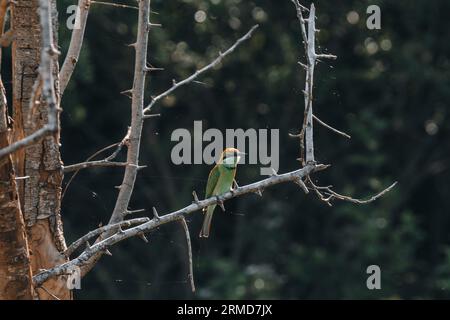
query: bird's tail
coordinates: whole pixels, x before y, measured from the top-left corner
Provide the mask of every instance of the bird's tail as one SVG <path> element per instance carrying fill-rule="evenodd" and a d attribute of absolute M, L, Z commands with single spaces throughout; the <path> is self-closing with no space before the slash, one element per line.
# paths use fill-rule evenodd
<path fill-rule="evenodd" d="M 208 238 L 210 230 L 213 213 L 216 206 L 217 205 L 211 205 L 204 209 L 205 216 L 203 222 L 202 228 L 199 237 L 201 237 Z M 206 213 L 205 211 L 206 208 Z"/>

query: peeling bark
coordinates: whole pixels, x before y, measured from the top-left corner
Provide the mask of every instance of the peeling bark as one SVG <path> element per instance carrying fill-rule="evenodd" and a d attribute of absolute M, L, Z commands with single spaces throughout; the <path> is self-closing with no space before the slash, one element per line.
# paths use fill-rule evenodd
<path fill-rule="evenodd" d="M 24 222 L 18 197 L 16 182 L 11 157 L 5 157 L 0 164 L 0 300 L 23 299 L 32 299 L 33 295 L 32 282 L 32 277 L 27 239 Z M 0 149 L 9 145 L 9 131 L 7 117 L 7 107 L 5 93 L 3 85 L 0 79 Z"/>
<path fill-rule="evenodd" d="M 19 182 L 19 194 L 31 252 L 31 263 L 33 275 L 40 271 L 68 261 L 66 257 L 62 254 L 66 248 L 62 227 L 60 212 L 61 195 L 63 174 L 59 143 L 59 132 L 13 154 L 15 165 L 18 175 L 30 177 Z M 33 99 L 33 87 L 37 78 L 41 52 L 41 37 L 40 22 L 38 12 L 39 5 L 38 0 L 17 0 L 12 6 L 12 23 L 16 36 L 12 46 L 13 68 L 13 106 L 14 126 L 13 131 L 14 141 L 24 138 L 47 123 L 48 110 L 47 106 L 38 93 L 37 98 Z M 54 299 L 51 294 L 61 299 L 71 299 L 71 293 L 66 286 L 66 277 L 62 276 L 44 283 L 45 290 L 41 288 L 36 288 L 36 299 Z M 53 29 L 56 45 L 57 21 L 56 0 L 51 0 Z M 53 68 L 56 96 L 59 98 L 58 65 L 55 61 Z M 40 101 L 36 104 L 34 100 Z"/>

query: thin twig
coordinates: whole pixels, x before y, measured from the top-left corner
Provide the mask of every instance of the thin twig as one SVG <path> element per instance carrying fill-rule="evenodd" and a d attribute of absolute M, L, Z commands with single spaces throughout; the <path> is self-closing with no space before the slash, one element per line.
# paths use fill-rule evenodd
<path fill-rule="evenodd" d="M 369 198 L 364 200 L 351 197 L 350 196 L 342 195 L 332 190 L 331 186 L 319 187 L 314 184 L 310 179 L 309 182 L 312 186 L 315 191 L 324 202 L 330 203 L 331 200 L 336 199 L 357 204 L 367 204 L 376 200 L 394 188 L 398 184 L 395 182 L 391 185 L 377 194 Z M 324 197 L 323 193 L 327 193 L 328 197 Z"/>
<path fill-rule="evenodd" d="M 91 258 L 104 251 L 111 246 L 124 240 L 155 229 L 164 224 L 178 220 L 187 215 L 200 210 L 211 205 L 217 204 L 220 202 L 224 202 L 230 199 L 251 193 L 255 193 L 259 191 L 278 184 L 297 181 L 302 178 L 309 176 L 311 173 L 325 169 L 328 166 L 322 165 L 307 164 L 305 167 L 288 173 L 275 175 L 260 181 L 245 186 L 241 186 L 233 190 L 219 196 L 214 196 L 196 203 L 195 202 L 183 208 L 165 215 L 160 216 L 156 216 L 150 221 L 145 223 L 114 234 L 98 242 L 86 249 L 76 258 L 71 261 L 41 272 L 32 278 L 36 286 L 44 282 L 49 278 L 66 273 L 71 268 L 75 266 L 81 267 L 90 262 Z M 375 200 L 382 195 L 391 190 L 393 185 L 371 199 Z"/>
<path fill-rule="evenodd" d="M 75 25 L 73 29 L 69 46 L 67 54 L 59 74 L 60 84 L 60 96 L 62 97 L 65 90 L 68 84 L 73 73 L 79 58 L 84 39 L 85 30 L 91 2 L 90 0 L 79 0 L 76 15 Z"/>
<path fill-rule="evenodd" d="M 97 4 L 110 6 L 122 8 L 128 8 L 132 9 L 139 10 L 139 7 L 133 6 L 122 4 L 109 2 L 97 1 L 91 1 L 92 4 Z"/>
<path fill-rule="evenodd" d="M 82 169 L 97 167 L 123 167 L 127 165 L 127 163 L 125 162 L 120 162 L 108 161 L 104 159 L 103 160 L 93 161 L 89 161 L 71 165 L 64 166 L 64 173 L 70 173 L 68 172 L 78 171 Z"/>
<path fill-rule="evenodd" d="M 136 42 L 131 46 L 135 48 L 136 56 L 133 87 L 131 96 L 132 98 L 132 116 L 128 141 L 127 164 L 122 182 L 113 212 L 110 219 L 109 223 L 117 223 L 123 219 L 122 213 L 128 206 L 135 184 L 137 173 L 140 167 L 138 163 L 141 136 L 143 121 L 146 118 L 144 113 L 150 111 L 153 105 L 158 101 L 168 95 L 179 87 L 192 81 L 200 75 L 212 68 L 221 62 L 223 58 L 235 50 L 241 43 L 250 38 L 257 26 L 252 27 L 249 32 L 239 39 L 226 51 L 220 54 L 212 63 L 197 71 L 193 75 L 182 81 L 176 84 L 171 88 L 157 97 L 144 109 L 142 104 L 143 100 L 145 84 L 145 74 L 150 70 L 147 65 L 147 57 L 148 37 L 149 27 L 153 25 L 149 22 L 150 4 L 150 0 L 141 0 L 139 3 L 139 10 L 138 33 Z M 84 274 L 89 271 L 101 255 L 97 255 L 82 272 Z M 110 236 L 107 232 L 103 237 Z"/>
<path fill-rule="evenodd" d="M 204 67 L 198 70 L 193 74 L 187 78 L 181 81 L 175 83 L 171 88 L 164 92 L 153 98 L 149 105 L 144 109 L 144 113 L 148 113 L 157 102 L 171 94 L 174 91 L 180 87 L 191 82 L 201 75 L 214 67 L 220 63 L 225 57 L 231 53 L 242 43 L 250 38 L 255 30 L 258 28 L 258 25 L 255 25 L 243 36 L 236 41 L 233 45 L 224 52 L 219 54 L 219 56 L 210 63 Z"/>
<path fill-rule="evenodd" d="M 191 290 L 194 294 L 195 290 L 195 285 L 193 271 L 193 262 L 192 249 L 190 235 L 189 229 L 185 218 L 182 216 L 180 220 L 181 225 L 182 224 L 185 234 L 187 245 L 188 254 L 189 268 L 189 278 L 190 282 Z"/>
<path fill-rule="evenodd" d="M 300 4 L 298 0 L 290 0 L 295 4 L 298 19 L 300 23 L 301 31 L 307 62 L 306 64 L 299 62 L 306 72 L 306 77 L 304 93 L 305 106 L 303 123 L 300 134 L 291 136 L 300 138 L 300 147 L 301 155 L 300 159 L 303 165 L 306 163 L 314 163 L 313 120 L 316 120 L 319 124 L 332 131 L 349 139 L 351 138 L 350 135 L 338 130 L 322 121 L 313 114 L 313 90 L 314 70 L 318 59 L 336 59 L 337 57 L 331 54 L 317 54 L 315 47 L 315 39 L 317 30 L 315 23 L 315 7 L 312 3 L 309 12 L 309 16 L 307 20 L 303 18 L 303 13 L 304 7 Z M 308 175 L 306 181 L 319 198 L 331 207 L 331 199 L 337 199 L 359 204 L 365 204 L 373 201 L 392 189 L 396 183 L 374 196 L 367 200 L 362 200 L 339 194 L 332 190 L 331 187 L 319 187 L 314 184 Z M 306 184 L 300 179 L 300 186 L 306 191 L 308 190 Z"/>
<path fill-rule="evenodd" d="M 306 24 L 305 20 L 303 16 L 302 10 L 303 10 L 306 8 L 300 4 L 298 0 L 291 0 L 295 6 L 296 7 L 297 17 L 300 23 L 301 30 L 301 34 L 303 41 L 304 48 L 306 54 L 308 51 L 308 46 L 307 48 L 308 39 L 306 31 Z"/>
<path fill-rule="evenodd" d="M 25 147 L 39 141 L 44 137 L 50 134 L 54 131 L 54 129 L 53 125 L 46 124 L 41 128 L 29 135 L 25 138 L 13 143 L 8 146 L 1 149 L 0 150 L 0 159 Z"/>
<path fill-rule="evenodd" d="M 177 211 L 161 216 L 157 212 L 154 207 L 154 218 L 150 221 L 141 225 L 123 231 L 112 235 L 94 244 L 88 248 L 76 258 L 69 262 L 44 271 L 34 276 L 35 285 L 45 282 L 48 278 L 66 273 L 75 266 L 83 266 L 91 263 L 90 259 L 103 252 L 116 243 L 124 240 L 152 230 L 164 224 L 178 220 L 183 216 L 200 210 L 210 205 L 216 204 L 220 201 L 223 202 L 232 198 L 244 195 L 250 193 L 254 193 L 274 185 L 291 181 L 294 181 L 300 177 L 305 177 L 314 171 L 322 170 L 324 167 L 320 165 L 309 165 L 301 169 L 291 172 L 274 176 L 254 183 L 249 185 L 240 187 L 224 194 L 219 196 L 215 196 L 189 205 Z"/>
<path fill-rule="evenodd" d="M 150 219 L 148 217 L 132 219 L 120 222 L 120 223 L 103 226 L 91 231 L 74 242 L 68 247 L 64 253 L 68 257 L 73 254 L 73 252 L 83 244 L 102 233 L 110 230 L 114 230 L 118 228 L 124 228 L 145 223 L 149 221 Z"/>
<path fill-rule="evenodd" d="M 118 155 L 122 148 L 125 144 L 128 138 L 128 133 L 122 141 L 121 141 L 103 148 L 101 150 L 97 151 L 86 159 L 84 162 L 88 162 L 90 161 L 98 155 L 105 151 L 115 147 L 117 147 L 116 149 L 111 155 L 104 159 L 106 161 L 110 161 L 112 160 Z M 62 199 L 63 199 L 69 186 L 77 175 L 79 171 L 80 170 L 76 170 L 73 174 L 68 181 L 66 185 L 62 194 Z"/>
<path fill-rule="evenodd" d="M 318 122 L 319 124 L 332 131 L 340 135 L 349 139 L 351 139 L 351 136 L 329 125 L 321 120 L 315 115 L 313 113 L 313 116 L 314 120 Z"/>
<path fill-rule="evenodd" d="M 61 300 L 61 299 L 52 293 L 43 285 L 42 284 L 39 288 L 43 290 L 49 295 L 56 300 Z"/>

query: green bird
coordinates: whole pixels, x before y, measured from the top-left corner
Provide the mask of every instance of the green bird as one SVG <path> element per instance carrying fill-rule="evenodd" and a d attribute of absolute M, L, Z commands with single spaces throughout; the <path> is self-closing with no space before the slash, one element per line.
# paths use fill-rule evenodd
<path fill-rule="evenodd" d="M 220 195 L 230 191 L 235 177 L 237 164 L 240 160 L 241 156 L 246 154 L 234 148 L 228 148 L 223 151 L 219 161 L 211 171 L 209 175 L 206 188 L 205 199 L 214 196 Z M 216 203 L 203 209 L 205 215 L 202 228 L 199 236 L 207 238 L 210 232 L 211 222 Z"/>

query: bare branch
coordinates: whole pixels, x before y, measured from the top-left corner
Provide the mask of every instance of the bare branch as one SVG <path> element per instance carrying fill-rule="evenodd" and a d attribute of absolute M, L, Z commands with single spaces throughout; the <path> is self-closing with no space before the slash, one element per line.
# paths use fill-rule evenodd
<path fill-rule="evenodd" d="M 192 193 L 194 200 L 195 203 L 198 203 L 199 201 L 199 199 L 196 193 L 196 191 L 193 191 Z"/>
<path fill-rule="evenodd" d="M 195 289 L 193 273 L 192 250 L 189 229 L 184 216 L 212 205 L 218 205 L 224 210 L 224 201 L 250 193 L 262 195 L 262 191 L 271 186 L 282 183 L 293 182 L 299 185 L 306 193 L 310 192 L 305 182 L 310 184 L 320 199 L 330 205 L 332 198 L 359 204 L 364 204 L 374 201 L 392 189 L 395 183 L 378 194 L 366 200 L 361 200 L 338 194 L 329 187 L 317 187 L 310 178 L 310 174 L 328 167 L 320 164 L 316 164 L 314 157 L 313 130 L 313 119 L 329 129 L 344 136 L 350 137 L 344 133 L 329 126 L 313 115 L 313 89 L 314 69 L 318 58 L 336 58 L 332 55 L 315 54 L 315 6 L 311 5 L 308 19 L 304 19 L 302 12 L 305 8 L 301 6 L 297 0 L 292 0 L 297 9 L 297 15 L 300 22 L 307 58 L 307 64 L 301 64 L 306 70 L 304 119 L 301 132 L 295 136 L 301 139 L 302 156 L 306 160 L 301 169 L 283 174 L 279 174 L 274 171 L 272 176 L 263 180 L 241 187 L 237 185 L 229 192 L 200 201 L 193 191 L 194 202 L 179 210 L 160 216 L 153 206 L 153 219 L 139 220 L 141 223 L 124 230 L 123 225 L 133 220 L 122 222 L 124 216 L 129 212 L 128 207 L 135 183 L 138 170 L 142 167 L 138 163 L 140 143 L 144 119 L 152 116 L 144 114 L 150 111 L 157 102 L 169 95 L 178 88 L 192 81 L 221 62 L 223 58 L 232 52 L 244 41 L 250 38 L 257 26 L 252 27 L 249 32 L 239 39 L 226 51 L 222 53 L 212 62 L 180 82 L 174 83 L 171 88 L 154 98 L 148 106 L 143 109 L 143 99 L 145 83 L 145 75 L 150 69 L 147 65 L 148 32 L 152 25 L 149 21 L 150 5 L 150 0 L 139 0 L 139 14 L 137 39 L 133 46 L 136 51 L 133 88 L 131 92 L 132 102 L 132 118 L 129 133 L 124 140 L 128 148 L 125 172 L 113 213 L 107 226 L 96 229 L 79 239 L 68 248 L 68 256 L 85 242 L 87 247 L 77 258 L 48 270 L 43 271 L 33 277 L 34 284 L 38 286 L 50 278 L 64 274 L 75 266 L 84 268 L 84 275 L 104 253 L 109 254 L 108 247 L 131 237 L 138 236 L 147 241 L 144 234 L 153 230 L 166 223 L 178 221 L 182 224 L 186 237 L 188 252 L 190 285 L 194 293 Z M 103 160 L 86 162 L 69 167 L 70 171 L 78 170 L 84 167 L 95 166 L 100 163 L 105 165 L 118 164 L 109 158 Z M 100 236 L 93 245 L 89 245 L 88 240 L 96 236 Z"/>
<path fill-rule="evenodd" d="M 43 290 L 54 299 L 57 300 L 61 300 L 61 299 L 52 293 L 43 285 L 42 285 L 37 289 L 41 289 Z"/>
<path fill-rule="evenodd" d="M 81 50 L 83 44 L 84 36 L 91 0 L 79 0 L 77 10 L 79 10 L 76 15 L 75 26 L 72 32 L 71 39 L 67 54 L 59 74 L 60 84 L 60 93 L 61 98 L 69 82 L 78 61 Z"/>
<path fill-rule="evenodd" d="M 41 128 L 36 131 L 25 138 L 13 143 L 8 146 L 4 148 L 0 149 L 0 158 L 2 158 L 8 155 L 29 145 L 41 140 L 43 137 L 48 135 L 55 130 L 53 130 L 53 126 L 46 124 Z"/>
<path fill-rule="evenodd" d="M 137 172 L 141 167 L 138 164 L 139 151 L 143 120 L 149 117 L 145 112 L 150 110 L 155 103 L 169 94 L 179 87 L 194 80 L 197 77 L 221 62 L 223 58 L 235 50 L 241 43 L 249 38 L 258 26 L 251 28 L 249 32 L 234 43 L 228 50 L 221 54 L 211 63 L 198 71 L 188 78 L 176 84 L 170 89 L 157 97 L 151 102 L 147 108 L 143 109 L 143 101 L 145 82 L 145 75 L 148 70 L 147 61 L 148 31 L 152 25 L 149 20 L 150 4 L 150 0 L 144 0 L 139 2 L 139 11 L 138 32 L 137 39 L 133 46 L 136 51 L 136 57 L 133 88 L 131 89 L 132 107 L 132 118 L 127 141 L 128 150 L 127 155 L 127 164 L 122 184 L 118 187 L 119 193 L 114 210 L 111 216 L 109 223 L 115 223 L 120 222 L 123 218 L 122 212 L 126 211 L 134 188 L 134 184 L 136 180 Z M 101 255 L 99 253 L 84 270 L 83 274 L 89 271 Z M 110 236 L 107 232 L 104 236 Z"/>
<path fill-rule="evenodd" d="M 230 199 L 250 193 L 256 193 L 259 191 L 278 184 L 289 182 L 295 182 L 310 175 L 311 173 L 322 170 L 328 166 L 322 165 L 308 164 L 304 167 L 294 171 L 283 174 L 279 174 L 245 186 L 241 186 L 233 190 L 219 196 L 214 196 L 196 203 L 195 202 L 183 208 L 168 214 L 161 216 L 157 215 L 151 220 L 145 223 L 114 234 L 96 243 L 82 253 L 76 258 L 71 261 L 48 270 L 43 271 L 33 277 L 34 285 L 39 285 L 49 278 L 64 274 L 69 270 L 75 266 L 82 266 L 89 262 L 92 257 L 102 252 L 109 247 L 121 241 L 155 229 L 164 224 L 178 220 L 187 215 L 200 210 L 208 206 L 224 202 Z M 393 186 L 391 186 L 378 195 L 374 196 L 372 201 L 391 190 Z M 368 203 L 366 202 L 354 202 L 357 203 Z"/>
<path fill-rule="evenodd" d="M 316 120 L 319 124 L 332 131 L 340 135 L 349 139 L 351 139 L 351 136 L 329 125 L 321 120 L 315 115 L 313 115 L 314 120 Z"/>
<path fill-rule="evenodd" d="M 155 207 L 152 208 L 153 215 L 156 220 L 159 220 L 160 218 L 160 217 Z"/>
<path fill-rule="evenodd" d="M 34 284 L 37 286 L 45 281 L 49 278 L 63 274 L 66 274 L 69 270 L 75 266 L 81 267 L 91 263 L 90 259 L 102 253 L 111 246 L 119 242 L 131 237 L 137 236 L 142 233 L 148 232 L 164 224 L 178 220 L 184 216 L 202 209 L 210 205 L 216 204 L 220 201 L 223 202 L 232 198 L 261 190 L 274 185 L 295 180 L 299 178 L 305 177 L 314 171 L 320 170 L 318 166 L 312 165 L 307 165 L 306 167 L 287 173 L 271 177 L 236 189 L 232 193 L 231 191 L 219 196 L 215 196 L 189 205 L 177 211 L 161 216 L 159 216 L 155 208 L 153 208 L 154 218 L 148 222 L 132 228 L 110 235 L 94 244 L 90 248 L 86 248 L 79 256 L 71 261 L 48 270 L 43 271 L 33 277 Z"/>
<path fill-rule="evenodd" d="M 91 231 L 77 240 L 72 243 L 67 249 L 64 253 L 69 258 L 75 251 L 77 249 L 83 244 L 84 244 L 91 239 L 101 234 L 106 231 L 115 230 L 120 227 L 120 228 L 129 227 L 145 223 L 149 221 L 150 219 L 146 217 L 142 218 L 139 218 L 127 220 L 116 224 L 106 225 Z"/>
<path fill-rule="evenodd" d="M 147 27 L 149 23 L 150 5 L 150 0 L 143 0 L 139 2 L 139 11 L 138 30 L 135 51 L 135 57 L 134 78 L 132 91 L 131 120 L 128 142 L 127 163 L 130 164 L 126 168 L 118 197 L 117 198 L 115 207 L 109 223 L 116 223 L 122 219 L 122 212 L 126 211 L 133 191 L 139 164 L 138 161 L 140 147 L 141 135 L 143 123 L 143 105 L 145 82 L 146 73 L 144 71 L 147 65 L 147 52 L 149 28 Z"/>
<path fill-rule="evenodd" d="M 337 58 L 337 56 L 336 55 L 328 54 L 320 54 L 316 55 L 316 58 L 319 59 L 327 59 L 336 60 Z"/>
<path fill-rule="evenodd" d="M 113 211 L 108 224 L 114 224 L 123 220 L 123 213 L 126 212 L 134 189 L 137 173 L 140 167 L 138 162 L 144 117 L 143 106 L 147 62 L 148 40 L 149 32 L 150 0 L 139 0 L 138 26 L 136 44 L 133 48 L 135 49 L 135 58 L 134 75 L 132 91 L 131 116 L 131 122 L 127 141 L 127 164 Z M 92 260 L 82 271 L 83 276 L 95 265 L 103 252 L 99 252 Z M 106 232 L 103 236 L 107 237 L 112 233 Z"/>
<path fill-rule="evenodd" d="M 127 163 L 125 162 L 120 162 L 108 161 L 105 159 L 101 160 L 95 161 L 89 161 L 71 165 L 64 166 L 64 173 L 70 173 L 68 172 L 78 171 L 82 169 L 96 167 L 123 167 L 127 165 Z"/>
<path fill-rule="evenodd" d="M 88 162 L 103 152 L 112 148 L 116 147 L 115 151 L 109 156 L 106 158 L 102 160 L 107 161 L 112 161 L 120 152 L 125 144 L 127 143 L 129 135 L 129 130 L 121 142 L 115 143 L 113 144 L 103 148 L 101 150 L 97 151 L 85 160 L 85 162 Z M 71 183 L 77 175 L 80 169 L 76 170 L 70 178 L 66 185 L 62 194 L 62 198 L 64 198 L 66 192 Z"/>
<path fill-rule="evenodd" d="M 306 115 L 302 130 L 305 135 L 305 149 L 306 154 L 305 157 L 306 163 L 315 162 L 314 153 L 313 128 L 313 121 L 312 117 L 313 113 L 313 85 L 315 62 L 316 57 L 315 48 L 315 7 L 313 3 L 312 3 L 310 8 L 308 22 L 307 54 L 308 66 L 305 85 L 305 111 Z"/>
<path fill-rule="evenodd" d="M 180 220 L 181 225 L 182 224 L 185 234 L 187 245 L 188 252 L 189 272 L 189 278 L 190 282 L 191 290 L 194 294 L 195 290 L 195 285 L 193 273 L 193 262 L 192 249 L 190 235 L 189 229 L 185 218 L 182 216 Z"/>
<path fill-rule="evenodd" d="M 146 119 L 152 118 L 159 117 L 162 115 L 160 114 L 146 114 L 148 115 L 144 115 L 143 118 Z"/>
<path fill-rule="evenodd" d="M 110 2 L 96 1 L 92 0 L 91 3 L 94 4 L 98 4 L 103 5 L 116 7 L 121 8 L 127 8 L 132 9 L 139 10 L 139 7 L 127 5 Z"/>
<path fill-rule="evenodd" d="M 296 7 L 297 17 L 300 23 L 301 33 L 305 49 L 305 53 L 308 52 L 308 46 L 307 48 L 308 39 L 306 29 L 306 22 L 303 16 L 302 10 L 303 10 L 306 8 L 300 4 L 298 0 L 291 0 L 295 6 Z M 305 66 L 304 64 L 300 63 L 301 65 Z"/>
<path fill-rule="evenodd" d="M 258 28 L 258 25 L 255 25 L 242 37 L 236 41 L 233 45 L 224 52 L 219 54 L 217 58 L 207 65 L 199 70 L 198 70 L 193 74 L 187 78 L 179 82 L 174 83 L 172 87 L 166 91 L 153 98 L 150 104 L 144 109 L 144 113 L 149 112 L 156 103 L 169 95 L 174 91 L 180 87 L 191 82 L 204 73 L 208 71 L 220 63 L 225 57 L 231 53 L 242 43 L 250 38 L 255 30 Z"/>
<path fill-rule="evenodd" d="M 300 140 L 301 158 L 302 163 L 315 161 L 314 154 L 313 127 L 313 119 L 314 119 L 327 128 L 335 132 L 348 138 L 350 138 L 350 136 L 328 125 L 313 115 L 313 90 L 314 70 L 317 59 L 321 58 L 326 59 L 337 59 L 336 55 L 326 54 L 317 54 L 315 50 L 315 34 L 317 31 L 315 24 L 315 7 L 313 3 L 311 6 L 308 19 L 304 19 L 303 14 L 304 7 L 300 4 L 298 0 L 290 0 L 295 4 L 298 19 L 300 23 L 301 33 L 307 59 L 307 64 L 299 62 L 299 63 L 306 71 L 306 77 L 304 94 L 305 106 L 304 119 L 301 131 L 299 135 Z"/>
<path fill-rule="evenodd" d="M 331 200 L 335 199 L 339 200 L 353 203 L 358 204 L 367 204 L 372 202 L 376 200 L 391 190 L 396 186 L 397 182 L 395 182 L 391 185 L 377 194 L 365 200 L 353 198 L 349 196 L 342 195 L 332 190 L 332 186 L 319 187 L 314 184 L 310 178 L 308 183 L 312 185 L 313 189 L 321 200 L 325 202 L 329 205 L 331 205 Z"/>
<path fill-rule="evenodd" d="M 306 194 L 310 193 L 309 192 L 308 188 L 307 187 L 301 178 L 298 179 L 294 181 L 294 182 L 302 188 L 302 189 L 305 193 Z"/>
<path fill-rule="evenodd" d="M 145 209 L 139 209 L 135 210 L 127 210 L 125 213 L 125 215 L 135 214 L 137 213 L 141 213 L 147 210 Z"/>
<path fill-rule="evenodd" d="M 317 30 L 315 24 L 315 5 L 311 4 L 308 19 L 304 19 L 302 11 L 305 9 L 300 5 L 299 0 L 291 0 L 295 5 L 297 14 L 300 24 L 302 37 L 307 59 L 307 64 L 299 63 L 306 71 L 306 77 L 304 94 L 305 102 L 305 107 L 304 120 L 300 134 L 296 135 L 291 134 L 290 136 L 300 138 L 301 156 L 300 160 L 304 163 L 306 157 L 306 163 L 314 163 L 313 119 L 326 128 L 338 134 L 350 139 L 350 135 L 338 130 L 322 121 L 314 115 L 312 106 L 313 102 L 313 89 L 314 69 L 318 59 L 336 59 L 337 57 L 331 54 L 317 54 L 315 50 L 315 38 Z M 330 186 L 326 187 L 319 187 L 314 184 L 308 175 L 306 182 L 311 185 L 313 190 L 319 198 L 330 206 L 332 198 L 359 204 L 365 204 L 373 201 L 392 189 L 397 184 L 395 183 L 383 191 L 367 200 L 362 200 L 351 198 L 351 197 L 339 194 L 333 191 Z M 298 182 L 304 190 L 308 190 L 306 184 L 299 178 Z"/>

